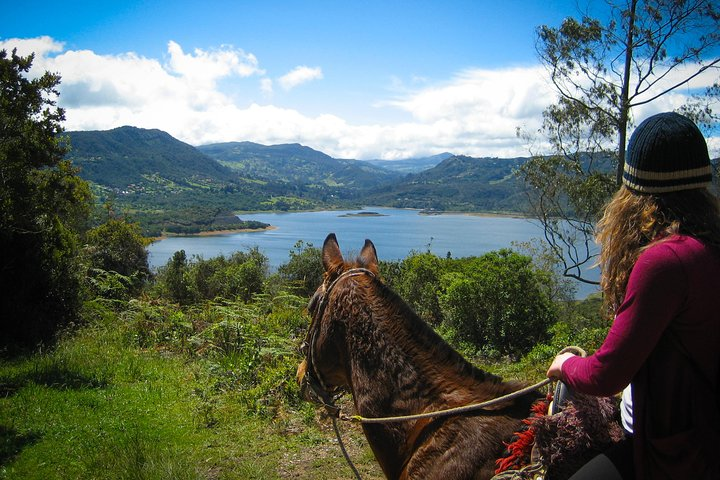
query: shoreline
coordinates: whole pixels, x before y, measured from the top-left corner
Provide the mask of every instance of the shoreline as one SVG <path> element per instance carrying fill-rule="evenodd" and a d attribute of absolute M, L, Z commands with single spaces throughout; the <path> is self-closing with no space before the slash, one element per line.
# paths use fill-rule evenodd
<path fill-rule="evenodd" d="M 521 213 L 514 213 L 508 212 L 504 213 L 498 212 L 479 212 L 457 211 L 431 211 L 420 209 L 418 211 L 420 215 L 426 215 L 430 216 L 437 215 L 461 215 L 494 218 L 505 218 L 528 219 L 533 219 L 532 215 L 525 215 Z"/>
<path fill-rule="evenodd" d="M 214 236 L 227 235 L 237 233 L 248 233 L 265 231 L 278 229 L 279 228 L 270 224 L 268 227 L 255 229 L 245 228 L 204 231 L 193 233 L 164 233 L 159 236 L 151 238 L 152 242 L 163 240 L 168 238 L 185 237 L 193 237 Z"/>
<path fill-rule="evenodd" d="M 279 214 L 302 213 L 325 212 L 340 212 L 344 211 L 357 213 L 344 214 L 355 216 L 375 216 L 363 212 L 374 208 L 381 209 L 408 210 L 417 211 L 419 215 L 462 215 L 484 217 L 513 218 L 524 219 L 533 219 L 533 216 L 509 212 L 504 213 L 498 212 L 476 212 L 448 210 L 440 211 L 430 211 L 421 208 L 399 207 L 373 205 L 369 205 L 358 208 L 322 208 L 301 210 L 283 211 L 245 211 L 237 212 L 238 217 L 244 214 Z M 378 216 L 385 216 L 383 213 Z M 378 212 L 371 212 L 376 214 Z"/>
<path fill-rule="evenodd" d="M 339 209 L 320 209 L 300 210 L 287 212 L 283 211 L 248 211 L 238 212 L 237 215 L 247 214 L 268 213 L 297 213 L 318 212 L 323 211 L 334 212 L 349 211 L 358 213 L 347 213 L 340 216 L 355 217 L 366 217 L 387 216 L 384 214 L 380 214 L 376 212 L 364 212 L 373 208 L 386 208 L 417 211 L 419 215 L 429 216 L 450 215 L 460 215 L 491 218 L 504 218 L 531 219 L 534 217 L 517 213 L 479 212 L 455 211 L 428 211 L 423 209 L 399 207 L 366 206 L 361 208 L 355 209 L 337 208 Z M 156 237 L 151 237 L 151 242 L 153 242 L 175 237 L 193 237 L 216 236 L 227 235 L 237 233 L 247 233 L 274 230 L 279 228 L 270 224 L 268 227 L 256 229 L 245 228 L 204 231 L 193 233 L 165 233 Z"/>

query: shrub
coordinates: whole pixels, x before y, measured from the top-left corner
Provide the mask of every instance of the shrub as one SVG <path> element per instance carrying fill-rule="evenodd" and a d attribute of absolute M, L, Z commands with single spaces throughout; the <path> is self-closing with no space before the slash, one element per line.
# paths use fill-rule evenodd
<path fill-rule="evenodd" d="M 441 279 L 442 285 L 440 303 L 445 313 L 445 320 L 460 340 L 474 344 L 480 350 L 518 357 L 527 352 L 537 343 L 548 336 L 547 329 L 556 318 L 557 308 L 542 287 L 543 274 L 534 268 L 530 258 L 508 250 L 501 250 L 461 262 L 461 271 L 448 272 Z"/>
<path fill-rule="evenodd" d="M 322 282 L 324 270 L 322 263 L 322 257 L 321 250 L 314 247 L 312 243 L 299 240 L 290 252 L 290 259 L 287 263 L 280 266 L 278 272 L 285 282 L 290 284 L 297 295 L 308 297 L 314 293 L 316 289 Z"/>
<path fill-rule="evenodd" d="M 440 279 L 443 273 L 445 261 L 429 252 L 421 253 L 414 252 L 407 257 L 400 263 L 398 277 L 393 282 L 393 288 L 409 305 L 419 316 L 432 325 L 437 326 L 442 322 L 443 318 L 439 300 L 439 294 L 441 287 Z M 387 270 L 392 272 L 392 268 Z"/>
<path fill-rule="evenodd" d="M 129 280 L 130 294 L 138 294 L 144 282 L 149 277 L 148 253 L 146 248 L 150 241 L 143 237 L 138 224 L 129 222 L 124 219 L 110 218 L 107 222 L 88 231 L 86 237 L 87 244 L 85 249 L 91 268 L 96 271 L 113 272 Z"/>

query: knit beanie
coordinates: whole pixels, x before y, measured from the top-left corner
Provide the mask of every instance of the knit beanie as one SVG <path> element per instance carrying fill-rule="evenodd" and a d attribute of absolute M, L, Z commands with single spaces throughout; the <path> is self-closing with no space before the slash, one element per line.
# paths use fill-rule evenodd
<path fill-rule="evenodd" d="M 686 117 L 673 112 L 666 112 L 649 117 L 637 127 L 631 137 L 628 145 L 623 177 L 623 183 L 630 189 L 645 193 L 661 193 L 708 187 L 712 180 L 712 173 L 706 141 L 695 123 Z"/>

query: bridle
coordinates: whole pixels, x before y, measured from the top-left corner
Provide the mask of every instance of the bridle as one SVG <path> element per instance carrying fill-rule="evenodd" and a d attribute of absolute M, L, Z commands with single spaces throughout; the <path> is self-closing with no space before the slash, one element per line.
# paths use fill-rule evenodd
<path fill-rule="evenodd" d="M 307 398 L 313 402 L 324 407 L 331 418 L 338 443 L 345 459 L 352 471 L 356 479 L 360 480 L 361 476 L 351 459 L 343 442 L 337 423 L 338 418 L 364 423 L 390 423 L 456 415 L 479 410 L 504 402 L 538 389 L 552 382 L 551 378 L 509 394 L 485 402 L 437 411 L 396 417 L 366 418 L 358 415 L 351 417 L 341 416 L 339 407 L 334 403 L 341 394 L 339 387 L 330 388 L 318 370 L 315 360 L 315 350 L 316 340 L 320 330 L 320 324 L 324 315 L 331 292 L 340 281 L 346 278 L 362 275 L 368 275 L 372 278 L 376 278 L 376 274 L 365 268 L 353 268 L 341 273 L 326 287 L 324 282 L 319 291 L 314 294 L 309 303 L 308 309 L 312 316 L 310 325 L 305 339 L 300 347 L 301 354 L 305 356 L 306 364 L 305 372 L 301 385 L 301 394 L 309 393 Z"/>
<path fill-rule="evenodd" d="M 309 302 L 308 309 L 313 317 L 305 339 L 300 347 L 300 351 L 306 358 L 306 368 L 301 387 L 301 394 L 308 393 L 309 400 L 320 405 L 324 406 L 329 415 L 334 418 L 340 414 L 340 408 L 334 404 L 341 393 L 339 388 L 335 387 L 330 388 L 318 370 L 315 360 L 315 344 L 320 331 L 320 324 L 326 308 L 330 294 L 340 281 L 346 278 L 362 275 L 367 275 L 376 279 L 376 274 L 365 268 L 353 268 L 343 272 L 334 279 L 327 287 L 323 284 L 320 291 L 315 293 Z"/>

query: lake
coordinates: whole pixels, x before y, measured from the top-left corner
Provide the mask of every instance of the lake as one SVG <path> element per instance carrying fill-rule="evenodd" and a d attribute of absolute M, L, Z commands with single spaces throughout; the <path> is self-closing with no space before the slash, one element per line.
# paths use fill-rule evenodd
<path fill-rule="evenodd" d="M 522 242 L 542 237 L 542 228 L 538 222 L 522 218 L 454 214 L 422 215 L 416 210 L 369 207 L 362 211 L 366 215 L 356 215 L 361 211 L 355 210 L 244 214 L 240 216 L 243 220 L 255 220 L 273 225 L 274 229 L 255 232 L 243 232 L 204 236 L 185 236 L 171 237 L 154 242 L 148 249 L 150 266 L 154 269 L 166 263 L 176 250 L 184 250 L 188 256 L 198 255 L 206 259 L 219 255 L 227 255 L 256 246 L 268 257 L 271 268 L 276 268 L 289 260 L 289 252 L 299 239 L 320 248 L 328 233 L 335 232 L 343 253 L 354 254 L 358 252 L 367 237 L 374 242 L 380 260 L 400 260 L 413 251 L 430 251 L 439 256 L 451 255 L 455 258 L 481 255 L 490 251 L 511 247 L 514 241 Z M 578 283 L 578 298 L 582 298 L 595 291 L 595 287 Z M 596 279 L 596 270 L 587 275 Z M 377 216 L 366 214 L 375 211 Z"/>

